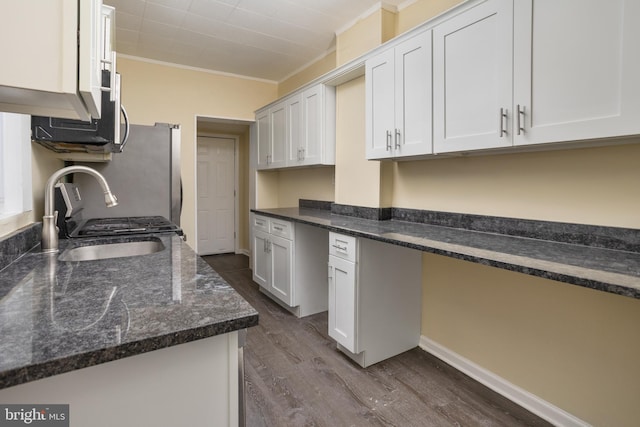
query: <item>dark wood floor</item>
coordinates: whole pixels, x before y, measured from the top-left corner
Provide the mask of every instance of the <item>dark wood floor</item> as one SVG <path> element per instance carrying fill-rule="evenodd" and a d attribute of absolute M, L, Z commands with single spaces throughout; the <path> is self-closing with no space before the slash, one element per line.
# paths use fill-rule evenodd
<path fill-rule="evenodd" d="M 259 311 L 259 325 L 248 330 L 245 357 L 247 427 L 318 426 L 334 427 L 351 426 L 393 426 L 406 427 L 433 426 L 548 426 L 549 424 L 418 348 L 363 369 L 336 350 L 335 342 L 327 335 L 327 312 L 298 319 L 260 293 L 252 279 L 247 257 L 242 255 L 217 255 L 203 257 L 217 272 Z"/>

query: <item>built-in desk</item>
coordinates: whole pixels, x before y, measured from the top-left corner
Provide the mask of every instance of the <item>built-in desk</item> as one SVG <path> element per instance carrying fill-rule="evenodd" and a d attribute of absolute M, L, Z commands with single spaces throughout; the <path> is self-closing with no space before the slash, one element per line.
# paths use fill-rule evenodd
<path fill-rule="evenodd" d="M 351 209 L 338 205 L 331 205 L 331 210 L 303 207 L 252 210 L 260 214 L 324 228 L 328 230 L 464 260 L 629 297 L 640 298 L 640 230 L 539 221 L 390 208 L 385 213 L 392 219 L 384 220 L 365 219 L 350 215 L 359 213 L 358 209 Z M 336 211 L 348 213 L 348 215 L 331 213 Z"/>

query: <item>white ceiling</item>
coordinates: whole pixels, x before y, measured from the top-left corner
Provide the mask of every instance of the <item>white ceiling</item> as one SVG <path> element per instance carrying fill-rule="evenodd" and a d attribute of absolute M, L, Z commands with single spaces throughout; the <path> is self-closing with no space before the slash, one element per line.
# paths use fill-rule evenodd
<path fill-rule="evenodd" d="M 335 46 L 335 33 L 342 30 L 376 5 L 380 5 L 380 0 L 104 0 L 104 4 L 116 7 L 116 52 L 155 60 L 275 81 L 280 81 L 332 50 Z M 384 4 L 397 5 L 406 0 L 385 0 Z"/>

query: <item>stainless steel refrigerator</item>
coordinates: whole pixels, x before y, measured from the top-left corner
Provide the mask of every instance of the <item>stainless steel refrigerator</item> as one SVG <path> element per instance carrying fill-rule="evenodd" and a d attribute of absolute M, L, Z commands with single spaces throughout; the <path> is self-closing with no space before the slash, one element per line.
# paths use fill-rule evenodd
<path fill-rule="evenodd" d="M 153 126 L 131 125 L 129 137 L 123 152 L 114 154 L 110 162 L 100 163 L 77 163 L 93 168 L 104 175 L 112 191 L 118 197 L 118 205 L 109 209 L 105 206 L 103 192 L 95 179 L 89 175 L 80 173 L 74 175 L 73 182 L 77 185 L 84 200 L 83 218 L 92 218 L 146 216 L 162 216 L 179 225 L 181 208 L 180 151 L 180 129 L 178 125 L 161 124 L 157 123 Z"/>

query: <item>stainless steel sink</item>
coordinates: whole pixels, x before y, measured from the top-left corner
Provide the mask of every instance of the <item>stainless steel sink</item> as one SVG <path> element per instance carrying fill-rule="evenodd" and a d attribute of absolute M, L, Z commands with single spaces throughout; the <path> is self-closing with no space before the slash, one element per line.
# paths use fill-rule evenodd
<path fill-rule="evenodd" d="M 134 241 L 100 244 L 96 245 L 80 246 L 66 249 L 58 258 L 61 261 L 87 261 L 105 259 L 146 255 L 158 252 L 165 249 L 164 244 L 158 239 L 152 240 Z"/>

